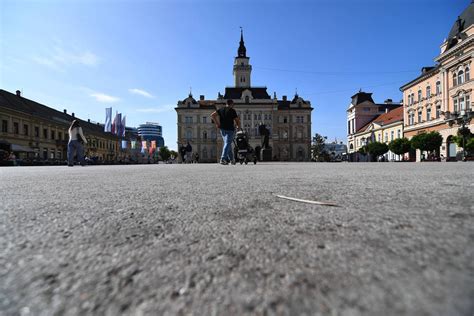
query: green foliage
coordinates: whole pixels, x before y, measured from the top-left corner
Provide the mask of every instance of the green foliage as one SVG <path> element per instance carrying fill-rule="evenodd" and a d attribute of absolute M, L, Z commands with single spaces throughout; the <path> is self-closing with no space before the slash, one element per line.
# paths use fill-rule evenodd
<path fill-rule="evenodd" d="M 316 133 L 314 137 L 313 137 L 311 149 L 312 160 L 317 161 L 326 161 L 326 157 L 329 157 L 328 153 L 326 152 L 325 147 L 324 145 L 327 138 L 326 136 L 323 136 L 317 133 Z"/>
<path fill-rule="evenodd" d="M 361 147 L 358 149 L 358 153 L 362 154 L 366 154 L 368 153 L 367 146 L 368 145 Z"/>
<path fill-rule="evenodd" d="M 474 154 L 474 137 L 471 137 L 466 143 L 466 148 L 465 148 L 470 154 Z"/>
<path fill-rule="evenodd" d="M 422 133 L 414 136 L 411 140 L 411 145 L 413 149 L 418 149 L 422 151 L 429 151 L 431 152 L 439 149 L 442 143 L 443 139 L 441 135 L 438 132 L 435 131 L 427 133 Z"/>
<path fill-rule="evenodd" d="M 388 146 L 389 150 L 398 155 L 402 155 L 410 151 L 411 147 L 411 145 L 410 141 L 406 138 L 399 138 L 390 142 Z"/>
<path fill-rule="evenodd" d="M 378 157 L 388 152 L 388 148 L 387 144 L 379 142 L 372 142 L 367 145 L 367 152 L 373 156 L 376 157 Z"/>
<path fill-rule="evenodd" d="M 173 157 L 177 158 L 178 157 L 178 153 L 176 151 L 172 150 L 170 150 L 170 155 Z"/>
<path fill-rule="evenodd" d="M 467 147 L 467 145 L 472 138 L 474 138 L 474 134 L 472 133 L 471 132 L 469 128 L 465 127 L 463 128 L 458 129 L 457 134 L 457 135 L 452 137 L 453 142 L 455 142 L 456 143 L 458 147 L 463 148 L 465 144 Z"/>
<path fill-rule="evenodd" d="M 164 146 L 159 149 L 159 155 L 160 155 L 162 160 L 165 161 L 166 161 L 170 158 L 171 154 L 171 153 L 167 146 Z"/>

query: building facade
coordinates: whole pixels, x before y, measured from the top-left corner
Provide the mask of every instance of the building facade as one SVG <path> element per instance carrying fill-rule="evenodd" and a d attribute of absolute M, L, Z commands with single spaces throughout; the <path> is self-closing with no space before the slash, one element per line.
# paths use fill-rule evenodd
<path fill-rule="evenodd" d="M 272 154 L 273 160 L 288 161 L 310 161 L 311 133 L 311 113 L 312 109 L 310 101 L 304 99 L 297 94 L 291 100 L 284 96 L 279 100 L 275 93 L 271 97 L 267 92 L 267 87 L 257 87 L 251 85 L 251 77 L 252 67 L 247 56 L 242 32 L 237 55 L 234 60 L 233 71 L 234 87 L 226 87 L 223 95 L 219 92 L 216 100 L 207 100 L 201 95 L 197 101 L 190 92 L 188 97 L 178 102 L 176 109 L 177 115 L 177 137 L 178 147 L 185 145 L 189 142 L 193 148 L 193 152 L 198 152 L 201 162 L 217 162 L 222 150 L 222 142 L 219 131 L 211 121 L 210 114 L 221 107 L 225 106 L 227 100 L 231 98 L 234 102 L 234 108 L 240 117 L 242 129 L 249 135 L 250 145 L 254 148 L 261 146 L 261 138 L 258 131 L 260 124 L 264 124 L 270 130 L 269 144 L 272 148 Z"/>
<path fill-rule="evenodd" d="M 388 126 L 383 115 L 390 113 L 391 114 L 384 117 L 391 117 L 396 113 L 391 111 L 401 107 L 401 103 L 396 103 L 389 99 L 385 100 L 383 104 L 376 104 L 372 98 L 372 93 L 368 93 L 360 91 L 351 97 L 352 99 L 347 111 L 347 124 L 348 136 L 347 140 L 348 156 L 348 161 L 359 161 L 367 159 L 358 154 L 359 149 L 365 146 L 368 142 L 372 141 L 387 142 L 384 138 L 385 134 L 392 135 L 392 130 L 387 129 L 393 128 L 394 133 L 401 138 L 404 132 L 398 127 L 401 123 L 390 120 L 390 126 Z"/>
<path fill-rule="evenodd" d="M 39 161 L 51 163 L 65 161 L 67 157 L 67 144 L 69 139 L 68 130 L 71 123 L 74 119 L 79 119 L 88 142 L 83 151 L 90 157 L 94 157 L 101 161 L 115 161 L 124 155 L 120 148 L 120 138 L 110 133 L 103 132 L 104 127 L 98 123 L 91 123 L 90 120 L 84 121 L 77 118 L 74 113 L 68 114 L 66 110 L 62 112 L 23 97 L 19 91 L 14 94 L 0 89 L 0 143 L 4 144 L 8 150 L 14 152 L 17 157 L 23 160 Z"/>
<path fill-rule="evenodd" d="M 161 148 L 165 146 L 164 140 L 162 136 L 162 126 L 157 123 L 150 122 L 146 122 L 146 124 L 143 124 L 139 125 L 138 130 L 138 134 L 140 137 L 142 141 L 145 141 L 149 142 L 154 141 L 156 142 L 156 146 Z"/>
<path fill-rule="evenodd" d="M 437 154 L 441 155 L 449 160 L 460 160 L 462 149 L 457 147 L 452 138 L 463 124 L 474 133 L 473 116 L 472 91 L 474 87 L 474 81 L 469 77 L 474 53 L 474 3 L 471 3 L 457 19 L 451 29 L 446 40 L 442 43 L 440 55 L 435 58 L 437 64 L 432 67 L 423 67 L 420 75 L 400 88 L 403 94 L 404 106 L 404 127 L 405 137 L 410 139 L 414 136 L 421 133 L 435 131 L 439 132 L 443 138 L 443 142 Z M 416 151 L 416 161 L 421 159 L 423 153 Z"/>

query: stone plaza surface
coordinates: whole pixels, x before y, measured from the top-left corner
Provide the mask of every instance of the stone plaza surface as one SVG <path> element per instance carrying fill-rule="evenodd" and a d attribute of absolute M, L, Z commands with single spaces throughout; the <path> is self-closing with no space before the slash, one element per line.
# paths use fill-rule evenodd
<path fill-rule="evenodd" d="M 0 315 L 388 315 L 472 315 L 474 311 L 474 163 L 268 163 L 228 166 L 213 164 L 50 167 L 13 167 L 0 169 Z M 282 199 L 275 195 L 337 203 L 337 207 L 315 205 Z"/>

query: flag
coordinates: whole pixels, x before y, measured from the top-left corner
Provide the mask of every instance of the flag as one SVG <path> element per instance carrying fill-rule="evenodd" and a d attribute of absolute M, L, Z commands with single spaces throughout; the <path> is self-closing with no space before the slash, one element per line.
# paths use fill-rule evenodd
<path fill-rule="evenodd" d="M 127 149 L 127 145 L 128 145 L 126 140 L 122 140 L 122 149 Z"/>
<path fill-rule="evenodd" d="M 133 140 L 131 142 L 131 149 L 135 149 L 136 147 L 136 142 L 137 141 Z"/>
<path fill-rule="evenodd" d="M 118 113 L 116 117 L 117 117 L 116 126 L 116 130 L 115 134 L 119 136 L 121 136 L 122 126 L 122 117 L 121 119 L 122 114 L 120 113 Z"/>
<path fill-rule="evenodd" d="M 143 149 L 147 149 L 147 141 L 142 141 L 142 147 Z"/>
<path fill-rule="evenodd" d="M 116 134 L 117 126 L 117 119 L 118 113 L 116 110 L 116 117 L 115 115 L 113 122 L 112 120 L 111 132 L 112 134 Z"/>
<path fill-rule="evenodd" d="M 152 148 L 156 149 L 157 145 L 156 147 L 156 142 L 157 141 L 153 140 L 151 142 L 151 148 Z"/>
<path fill-rule="evenodd" d="M 125 137 L 125 132 L 126 116 L 124 116 L 121 122 L 121 126 L 122 130 L 120 135 L 119 133 L 119 136 Z"/>
<path fill-rule="evenodd" d="M 112 117 L 112 107 L 108 108 L 106 108 L 106 115 L 104 127 L 104 132 L 111 132 L 112 130 L 112 121 L 111 123 Z"/>

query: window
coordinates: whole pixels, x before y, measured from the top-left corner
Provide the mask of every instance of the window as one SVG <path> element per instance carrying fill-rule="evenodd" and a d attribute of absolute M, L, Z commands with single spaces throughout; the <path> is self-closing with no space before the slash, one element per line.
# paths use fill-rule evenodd
<path fill-rule="evenodd" d="M 245 96 L 245 103 L 248 103 L 246 104 L 250 103 L 250 101 L 249 96 Z"/>
<path fill-rule="evenodd" d="M 421 102 L 422 98 L 422 93 L 421 89 L 419 90 L 418 91 L 418 102 Z"/>
<path fill-rule="evenodd" d="M 456 99 L 454 99 L 454 112 L 457 112 L 458 110 L 458 100 Z"/>
<path fill-rule="evenodd" d="M 202 123 L 206 124 L 207 122 L 207 118 L 208 117 L 204 116 L 202 118 Z"/>
<path fill-rule="evenodd" d="M 392 129 L 391 134 L 391 140 L 390 138 L 391 142 L 394 138 L 394 132 Z"/>
<path fill-rule="evenodd" d="M 368 107 L 364 107 L 363 110 L 365 112 L 370 112 L 370 108 Z"/>
<path fill-rule="evenodd" d="M 304 121 L 304 116 L 296 116 L 296 123 L 303 123 Z"/>
<path fill-rule="evenodd" d="M 431 88 L 432 87 L 428 86 L 426 88 L 426 97 L 429 98 L 431 97 Z"/>
<path fill-rule="evenodd" d="M 409 93 L 407 101 L 408 106 L 409 105 L 413 104 L 411 102 L 411 96 Z"/>
<path fill-rule="evenodd" d="M 469 109 L 471 105 L 470 104 L 470 96 L 468 95 L 466 96 L 465 97 L 465 109 L 467 110 Z"/>
<path fill-rule="evenodd" d="M 47 140 L 48 136 L 48 130 L 47 129 L 43 129 L 43 138 L 46 138 Z"/>
<path fill-rule="evenodd" d="M 455 73 L 453 73 L 453 86 L 457 86 L 457 74 Z"/>
<path fill-rule="evenodd" d="M 193 123 L 193 117 L 191 116 L 186 116 L 185 119 L 185 123 L 189 123 L 187 124 L 192 123 Z"/>
<path fill-rule="evenodd" d="M 19 134 L 19 123 L 15 122 L 13 124 L 13 130 L 14 134 Z"/>
<path fill-rule="evenodd" d="M 2 132 L 7 133 L 8 131 L 8 121 L 6 120 L 2 120 Z"/>
<path fill-rule="evenodd" d="M 388 141 L 388 132 L 385 132 L 385 141 Z"/>
<path fill-rule="evenodd" d="M 439 95 L 441 92 L 441 85 L 440 81 L 437 81 L 436 84 L 436 95 Z"/>
<path fill-rule="evenodd" d="M 420 111 L 422 110 L 418 111 L 418 123 L 421 123 L 422 121 L 422 111 Z"/>
<path fill-rule="evenodd" d="M 39 133 L 39 128 L 40 127 L 36 126 L 34 128 L 34 135 L 35 137 L 39 137 L 40 131 Z"/>
<path fill-rule="evenodd" d="M 411 94 L 412 104 L 414 104 L 414 93 Z"/>
<path fill-rule="evenodd" d="M 62 133 L 60 132 L 58 132 L 58 140 L 62 140 Z"/>
<path fill-rule="evenodd" d="M 401 138 L 401 131 L 399 128 L 397 131 L 397 138 Z"/>
<path fill-rule="evenodd" d="M 426 113 L 426 119 L 427 121 L 431 120 L 431 108 L 427 108 Z"/>
<path fill-rule="evenodd" d="M 288 123 L 288 120 L 286 116 L 283 118 L 283 123 Z"/>
<path fill-rule="evenodd" d="M 203 139 L 207 139 L 207 131 L 203 131 Z"/>
<path fill-rule="evenodd" d="M 24 124 L 23 129 L 23 134 L 26 136 L 30 135 L 29 134 L 29 126 L 26 124 Z"/>
<path fill-rule="evenodd" d="M 346 122 L 348 123 L 348 134 L 352 133 L 351 132 L 350 125 L 350 121 Z"/>
<path fill-rule="evenodd" d="M 408 116 L 409 125 L 414 125 L 414 112 L 410 112 Z"/>
<path fill-rule="evenodd" d="M 460 97 L 462 98 L 459 98 L 459 110 L 461 111 L 465 110 L 465 106 L 464 97 Z"/>
<path fill-rule="evenodd" d="M 438 105 L 436 107 L 436 118 L 439 118 L 440 116 L 441 111 L 441 107 L 442 106 Z"/>
<path fill-rule="evenodd" d="M 461 69 L 458 73 L 457 79 L 458 83 L 458 85 L 460 85 L 464 83 L 464 73 Z"/>
<path fill-rule="evenodd" d="M 187 140 L 191 140 L 192 138 L 192 130 L 187 130 L 186 133 L 186 138 Z"/>
<path fill-rule="evenodd" d="M 53 139 L 54 141 L 55 137 L 55 131 L 51 131 L 51 139 Z"/>
<path fill-rule="evenodd" d="M 465 80 L 466 82 L 470 80 L 470 69 L 468 66 L 465 70 Z"/>
<path fill-rule="evenodd" d="M 378 142 L 381 142 L 381 135 L 379 132 L 378 137 Z"/>

